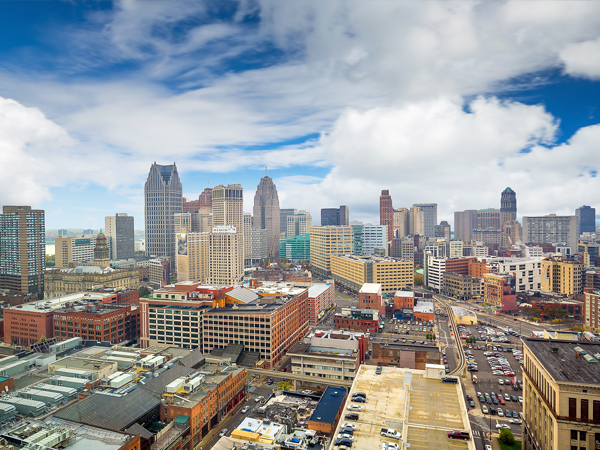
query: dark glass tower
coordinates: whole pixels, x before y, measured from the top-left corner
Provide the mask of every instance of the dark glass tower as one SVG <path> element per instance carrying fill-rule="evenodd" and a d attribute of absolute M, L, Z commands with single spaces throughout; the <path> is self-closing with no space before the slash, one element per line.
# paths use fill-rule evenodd
<path fill-rule="evenodd" d="M 584 205 L 576 209 L 576 215 L 578 222 L 578 236 L 585 232 L 596 232 L 596 227 L 595 208 L 585 205 Z"/>
<path fill-rule="evenodd" d="M 517 214 L 517 207 L 516 192 L 509 187 L 508 187 L 502 192 L 501 197 L 500 220 L 500 230 L 507 223 L 516 220 Z"/>

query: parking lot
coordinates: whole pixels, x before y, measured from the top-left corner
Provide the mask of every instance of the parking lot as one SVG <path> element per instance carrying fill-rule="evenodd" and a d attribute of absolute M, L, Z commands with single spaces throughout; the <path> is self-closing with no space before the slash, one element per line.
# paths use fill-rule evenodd
<path fill-rule="evenodd" d="M 468 361 L 475 370 L 467 372 L 471 381 L 466 382 L 467 388 L 467 394 L 471 396 L 475 407 L 470 407 L 476 414 L 492 420 L 492 429 L 498 424 L 509 426 L 515 435 L 521 434 L 521 425 L 517 423 L 509 423 L 509 421 L 516 422 L 521 419 L 522 404 L 518 399 L 523 394 L 518 382 L 522 382 L 522 372 L 520 363 L 511 350 L 519 354 L 519 349 L 514 339 L 505 334 L 510 343 L 491 341 L 492 335 L 488 332 L 484 332 L 488 340 L 479 340 L 474 344 L 466 344 L 465 351 Z M 466 326 L 466 330 L 471 332 L 470 336 L 481 337 L 476 326 Z M 493 330 L 497 334 L 492 336 L 497 340 L 502 340 L 502 334 L 498 335 L 498 330 Z M 506 412 L 510 410 L 510 418 Z"/>
<path fill-rule="evenodd" d="M 427 344 L 435 345 L 436 340 L 428 339 L 428 334 L 438 337 L 437 330 L 433 322 L 422 322 L 414 320 L 388 319 L 384 319 L 385 324 L 382 333 L 373 334 L 373 337 L 388 338 L 395 342 L 400 342 L 417 343 L 425 342 Z"/>

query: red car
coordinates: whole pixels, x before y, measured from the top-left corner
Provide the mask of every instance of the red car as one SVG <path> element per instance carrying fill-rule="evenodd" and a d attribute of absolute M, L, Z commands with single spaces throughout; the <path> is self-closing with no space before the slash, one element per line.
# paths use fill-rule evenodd
<path fill-rule="evenodd" d="M 468 432 L 467 432 L 456 430 L 452 431 L 447 432 L 447 434 L 448 438 L 453 439 L 457 439 L 470 440 L 470 436 Z"/>

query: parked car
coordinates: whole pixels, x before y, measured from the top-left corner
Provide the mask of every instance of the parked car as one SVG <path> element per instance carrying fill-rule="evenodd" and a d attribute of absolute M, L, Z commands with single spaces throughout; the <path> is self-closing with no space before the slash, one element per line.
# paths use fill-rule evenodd
<path fill-rule="evenodd" d="M 241 413 L 245 413 L 249 411 L 250 407 L 250 406 L 247 405 L 243 407 L 241 411 Z"/>
<path fill-rule="evenodd" d="M 353 411 L 362 411 L 362 406 L 355 404 L 350 404 L 347 408 L 348 410 Z"/>
<path fill-rule="evenodd" d="M 219 434 L 219 437 L 221 437 L 225 436 L 228 430 L 229 429 L 225 428 L 221 430 Z"/>
<path fill-rule="evenodd" d="M 447 437 L 451 439 L 455 439 L 470 440 L 470 435 L 469 433 L 464 431 L 455 430 L 453 431 L 448 431 L 447 433 Z"/>
<path fill-rule="evenodd" d="M 359 414 L 353 413 L 349 413 L 351 414 L 347 414 L 344 416 L 346 420 L 352 420 L 354 421 L 359 420 Z"/>

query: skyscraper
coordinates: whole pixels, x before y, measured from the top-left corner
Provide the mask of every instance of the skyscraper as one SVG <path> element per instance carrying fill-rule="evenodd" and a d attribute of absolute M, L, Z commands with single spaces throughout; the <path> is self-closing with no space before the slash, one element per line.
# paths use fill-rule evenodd
<path fill-rule="evenodd" d="M 420 208 L 423 212 L 424 216 L 424 235 L 428 237 L 434 237 L 435 233 L 435 225 L 438 223 L 437 218 L 437 203 L 426 203 L 424 204 L 415 204 L 412 206 Z"/>
<path fill-rule="evenodd" d="M 500 222 L 500 229 L 502 229 L 506 223 L 511 222 L 516 220 L 517 214 L 517 206 L 516 193 L 508 186 L 501 194 Z"/>
<path fill-rule="evenodd" d="M 286 237 L 291 238 L 296 236 L 305 234 L 310 233 L 310 229 L 312 225 L 312 216 L 306 211 L 302 210 L 296 214 L 287 216 L 287 228 Z"/>
<path fill-rule="evenodd" d="M 577 216 L 557 216 L 555 213 L 544 216 L 533 217 L 523 216 L 522 237 L 525 244 L 534 243 L 546 243 L 564 245 L 570 247 L 572 252 L 576 250 L 579 236 L 577 234 Z"/>
<path fill-rule="evenodd" d="M 409 231 L 411 236 L 420 235 L 425 235 L 425 216 L 424 211 L 420 208 L 416 206 L 412 206 L 409 211 Z"/>
<path fill-rule="evenodd" d="M 159 165 L 155 162 L 151 167 L 148 178 L 145 184 L 145 230 L 146 252 L 147 256 L 169 257 L 171 264 L 175 267 L 176 247 L 175 242 L 174 213 L 182 213 L 182 187 L 176 165 Z"/>
<path fill-rule="evenodd" d="M 342 205 L 338 208 L 325 208 L 321 209 L 321 226 L 349 226 L 349 210 L 346 205 Z"/>
<path fill-rule="evenodd" d="M 463 211 L 454 213 L 454 239 L 467 243 L 471 242 L 473 233 L 472 234 L 473 230 L 477 228 L 478 222 L 478 210 L 467 210 Z"/>
<path fill-rule="evenodd" d="M 270 177 L 266 175 L 260 181 L 254 198 L 253 219 L 253 227 L 257 229 L 267 229 L 267 243 L 269 250 L 269 255 L 273 258 L 279 258 L 280 216 L 279 202 L 277 190 L 275 185 Z"/>
<path fill-rule="evenodd" d="M 109 242 L 110 254 L 110 259 L 114 260 L 130 258 L 134 256 L 134 217 L 126 215 L 128 213 L 116 213 L 116 216 L 105 216 L 105 236 Z"/>
<path fill-rule="evenodd" d="M 382 190 L 380 197 L 380 225 L 386 225 L 387 229 L 387 238 L 388 242 L 391 242 L 393 238 L 394 226 L 394 212 L 392 204 L 392 199 L 389 193 L 389 190 Z"/>
<path fill-rule="evenodd" d="M 298 209 L 289 208 L 285 208 L 287 209 L 280 209 L 280 233 L 287 233 L 287 217 L 298 213 Z"/>
<path fill-rule="evenodd" d="M 7 289 L 13 292 L 24 293 L 36 293 L 41 300 L 44 294 L 45 246 L 45 214 L 43 210 L 32 210 L 30 206 L 3 206 L 3 212 L 0 216 L 0 289 Z"/>
<path fill-rule="evenodd" d="M 231 226 L 235 227 L 236 237 L 235 244 L 239 247 L 236 253 L 238 261 L 235 265 L 239 277 L 243 276 L 244 262 L 244 223 L 243 200 L 243 187 L 239 184 L 225 186 L 221 185 L 214 187 L 212 191 L 213 227 L 226 226 Z"/>
<path fill-rule="evenodd" d="M 585 205 L 584 205 L 576 209 L 576 215 L 578 222 L 578 236 L 585 232 L 596 232 L 596 227 L 595 208 Z"/>

